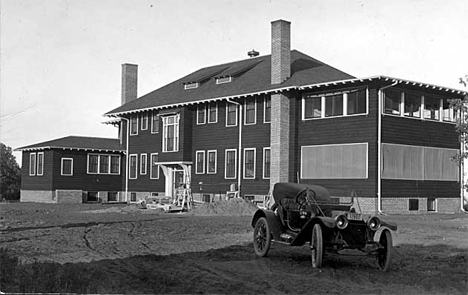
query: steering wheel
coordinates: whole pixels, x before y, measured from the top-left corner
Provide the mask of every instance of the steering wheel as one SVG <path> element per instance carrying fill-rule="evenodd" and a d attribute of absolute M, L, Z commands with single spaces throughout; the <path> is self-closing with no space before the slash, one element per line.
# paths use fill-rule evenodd
<path fill-rule="evenodd" d="M 299 204 L 300 208 L 304 208 L 308 205 L 309 205 L 313 204 L 315 196 L 315 192 L 314 191 L 310 189 L 306 189 L 306 191 L 301 191 L 296 197 L 296 202 Z"/>

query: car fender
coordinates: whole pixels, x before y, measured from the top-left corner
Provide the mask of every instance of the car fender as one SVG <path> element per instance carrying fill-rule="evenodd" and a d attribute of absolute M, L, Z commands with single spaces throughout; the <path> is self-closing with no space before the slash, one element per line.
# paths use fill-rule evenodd
<path fill-rule="evenodd" d="M 378 242 L 380 241 L 380 237 L 385 230 L 388 230 L 391 234 L 391 228 L 390 228 L 386 226 L 381 226 L 375 233 L 373 238 L 374 242 Z"/>
<path fill-rule="evenodd" d="M 293 241 L 291 244 L 293 246 L 298 246 L 302 245 L 308 241 L 310 240 L 310 235 L 311 237 L 312 230 L 315 224 L 321 224 L 322 226 L 323 231 L 327 232 L 328 230 L 336 228 L 335 227 L 335 219 L 329 217 L 317 216 L 312 218 L 302 227 L 301 231 Z"/>
<path fill-rule="evenodd" d="M 381 221 L 381 226 L 384 227 L 385 227 L 391 230 L 396 231 L 397 229 L 397 225 L 395 223 L 389 222 Z"/>
<path fill-rule="evenodd" d="M 259 209 L 254 213 L 251 224 L 254 228 L 256 223 L 259 218 L 264 217 L 266 218 L 272 234 L 274 240 L 280 240 L 280 236 L 282 232 L 282 227 L 280 224 L 276 215 L 273 211 L 269 210 Z"/>

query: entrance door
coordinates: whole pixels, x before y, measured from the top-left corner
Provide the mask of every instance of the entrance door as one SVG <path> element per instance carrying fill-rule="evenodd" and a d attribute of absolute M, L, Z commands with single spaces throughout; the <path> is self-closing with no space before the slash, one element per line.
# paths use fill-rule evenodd
<path fill-rule="evenodd" d="M 185 184 L 184 173 L 185 172 L 181 169 L 174 169 L 173 172 L 173 196 L 175 196 L 177 192 L 177 189 L 180 188 L 181 185 Z"/>

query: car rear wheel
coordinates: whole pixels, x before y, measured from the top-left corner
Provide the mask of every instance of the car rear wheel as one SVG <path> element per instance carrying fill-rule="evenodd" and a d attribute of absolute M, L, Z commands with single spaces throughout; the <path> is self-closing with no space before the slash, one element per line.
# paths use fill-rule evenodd
<path fill-rule="evenodd" d="M 389 270 L 391 260 L 393 251 L 392 238 L 392 236 L 389 230 L 384 230 L 381 234 L 380 236 L 379 243 L 381 247 L 378 251 L 377 256 L 377 262 L 379 269 L 385 272 Z"/>
<path fill-rule="evenodd" d="M 271 234 L 270 227 L 265 217 L 260 217 L 257 221 L 255 225 L 253 239 L 254 248 L 256 255 L 262 257 L 266 256 L 269 251 L 271 244 Z"/>
<path fill-rule="evenodd" d="M 311 242 L 310 241 L 311 253 L 312 267 L 315 268 L 319 268 L 322 266 L 323 254 L 323 239 L 321 225 L 319 224 L 315 224 L 312 231 Z"/>

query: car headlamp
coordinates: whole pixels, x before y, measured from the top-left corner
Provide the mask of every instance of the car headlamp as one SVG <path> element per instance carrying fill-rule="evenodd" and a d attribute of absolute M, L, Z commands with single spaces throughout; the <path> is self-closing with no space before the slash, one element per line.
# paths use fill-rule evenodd
<path fill-rule="evenodd" d="M 348 226 L 349 222 L 346 216 L 344 215 L 340 215 L 336 217 L 336 222 L 335 222 L 338 229 L 344 229 Z"/>
<path fill-rule="evenodd" d="M 379 218 L 375 216 L 372 216 L 367 222 L 368 227 L 372 230 L 375 231 L 379 229 L 381 225 L 381 222 Z"/>

